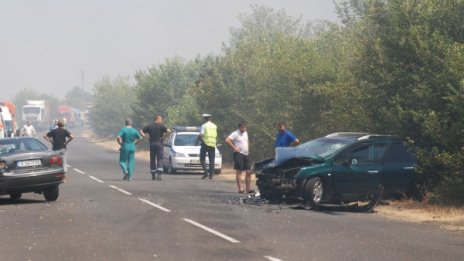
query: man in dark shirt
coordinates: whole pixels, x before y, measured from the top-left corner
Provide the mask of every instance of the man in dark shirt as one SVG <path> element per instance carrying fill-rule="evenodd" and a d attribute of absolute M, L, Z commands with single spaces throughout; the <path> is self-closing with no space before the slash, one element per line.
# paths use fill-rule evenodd
<path fill-rule="evenodd" d="M 44 139 L 52 143 L 52 150 L 60 152 L 63 158 L 63 166 L 65 173 L 67 170 L 67 157 L 66 152 L 67 144 L 73 140 L 74 138 L 72 134 L 67 130 L 64 127 L 64 122 L 60 119 L 57 124 L 58 128 L 52 130 L 47 133 L 44 137 Z"/>
<path fill-rule="evenodd" d="M 144 137 L 148 134 L 150 143 L 150 170 L 153 180 L 161 180 L 161 175 L 163 171 L 163 146 L 162 141 L 165 136 L 171 132 L 163 123 L 163 119 L 161 115 L 157 115 L 154 119 L 154 123 L 146 126 L 140 131 L 141 136 Z"/>

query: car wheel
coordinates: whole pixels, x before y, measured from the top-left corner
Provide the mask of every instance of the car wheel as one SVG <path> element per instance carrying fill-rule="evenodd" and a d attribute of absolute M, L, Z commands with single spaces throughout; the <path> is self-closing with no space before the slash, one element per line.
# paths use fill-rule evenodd
<path fill-rule="evenodd" d="M 325 191 L 324 190 L 324 185 L 322 179 L 319 177 L 313 177 L 308 180 L 305 185 L 304 190 L 304 194 L 303 198 L 305 203 L 307 203 L 314 209 L 316 209 L 320 204 L 320 203 L 324 196 Z"/>
<path fill-rule="evenodd" d="M 59 190 L 58 186 L 53 186 L 55 187 L 51 187 L 44 189 L 43 193 L 46 200 L 49 201 L 54 201 L 58 198 L 59 194 Z"/>
<path fill-rule="evenodd" d="M 169 162 L 168 169 L 168 173 L 172 174 L 176 174 L 177 170 L 172 167 L 172 160 L 170 157 Z"/>
<path fill-rule="evenodd" d="M 21 197 L 22 195 L 23 194 L 18 192 L 14 192 L 9 194 L 11 199 L 14 200 L 19 200 Z"/>

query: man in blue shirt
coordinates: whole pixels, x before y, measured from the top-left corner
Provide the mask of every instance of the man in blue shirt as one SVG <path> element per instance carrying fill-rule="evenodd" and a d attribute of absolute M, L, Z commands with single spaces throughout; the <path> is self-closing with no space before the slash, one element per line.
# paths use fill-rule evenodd
<path fill-rule="evenodd" d="M 299 144 L 300 142 L 295 135 L 293 135 L 290 131 L 286 130 L 286 124 L 283 122 L 279 122 L 277 125 L 278 133 L 277 131 L 275 147 L 284 147 L 295 146 Z"/>

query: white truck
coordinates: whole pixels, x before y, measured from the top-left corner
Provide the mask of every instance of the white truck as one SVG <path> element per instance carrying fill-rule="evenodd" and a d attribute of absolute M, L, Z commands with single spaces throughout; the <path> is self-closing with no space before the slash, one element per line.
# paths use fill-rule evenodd
<path fill-rule="evenodd" d="M 27 100 L 25 105 L 22 106 L 22 119 L 23 123 L 30 121 L 36 128 L 40 130 L 40 129 L 44 130 L 48 127 L 50 120 L 50 116 L 49 109 L 47 101 L 43 100 Z"/>

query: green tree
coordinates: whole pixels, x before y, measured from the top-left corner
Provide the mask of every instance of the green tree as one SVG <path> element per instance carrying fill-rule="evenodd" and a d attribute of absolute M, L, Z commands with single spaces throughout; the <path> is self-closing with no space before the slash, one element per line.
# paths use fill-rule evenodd
<path fill-rule="evenodd" d="M 240 17 L 242 27 L 233 29 L 230 44 L 224 48 L 224 57 L 206 57 L 200 73 L 200 79 L 193 92 L 200 110 L 211 112 L 218 123 L 222 139 L 235 128 L 241 119 L 248 121 L 253 155 L 257 160 L 272 156 L 277 121 L 285 121 L 296 135 L 305 140 L 326 132 L 321 123 L 321 117 L 328 106 L 329 90 L 339 78 L 338 71 L 342 67 L 339 60 L 344 53 L 337 50 L 338 45 L 325 36 L 330 32 L 339 30 L 337 25 L 326 22 L 318 24 L 306 24 L 297 19 L 290 17 L 283 11 L 277 11 L 264 7 L 254 6 L 251 14 L 245 14 Z M 334 54 L 328 53 L 334 50 Z"/>
<path fill-rule="evenodd" d="M 105 77 L 95 85 L 94 92 L 94 104 L 90 112 L 90 123 L 92 128 L 96 134 L 102 137 L 115 137 L 118 131 L 124 124 L 124 120 L 132 115 L 132 105 L 135 101 L 135 94 L 134 89 L 130 86 L 128 77 L 118 77 L 114 79 L 107 77 Z"/>
<path fill-rule="evenodd" d="M 186 95 L 189 87 L 193 85 L 198 78 L 198 61 L 186 62 L 182 59 L 178 57 L 166 60 L 165 63 L 153 67 L 146 71 L 138 71 L 135 76 L 136 81 L 135 88 L 136 102 L 132 107 L 134 111 L 133 117 L 137 125 L 141 125 L 151 123 L 156 114 L 160 114 L 167 117 L 167 124 L 177 124 L 181 122 L 185 122 L 183 117 L 179 112 L 178 106 L 185 106 L 192 103 Z M 169 114 L 172 114 L 173 120 Z"/>
<path fill-rule="evenodd" d="M 353 81 L 362 92 L 361 102 L 364 112 L 370 119 L 368 128 L 372 131 L 403 135 L 416 145 L 422 174 L 422 181 L 439 195 L 443 195 L 443 184 L 462 184 L 464 179 L 462 169 L 463 150 L 462 146 L 464 122 L 461 117 L 464 105 L 458 100 L 462 98 L 464 73 L 463 61 L 464 53 L 464 31 L 461 26 L 464 22 L 464 0 L 426 0 L 422 1 L 408 0 L 366 0 L 362 1 L 343 1 L 343 9 L 342 16 L 348 17 L 346 27 L 356 31 L 356 52 L 351 69 L 354 76 Z M 454 193 L 446 192 L 448 200 L 460 199 L 461 205 L 463 202 L 464 186 L 454 186 Z"/>

